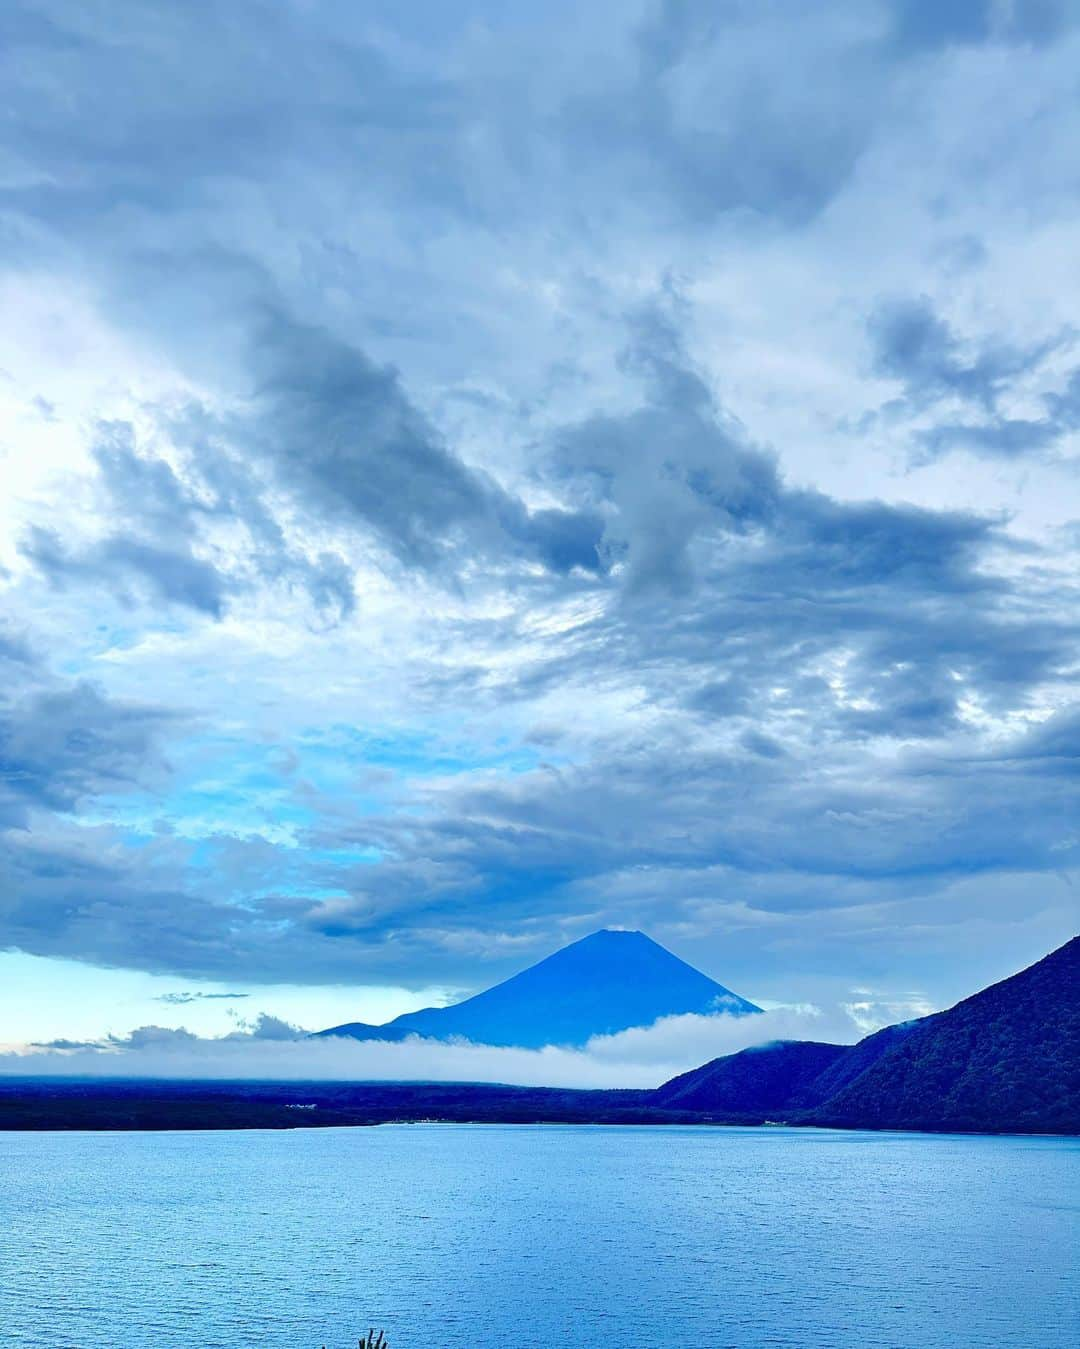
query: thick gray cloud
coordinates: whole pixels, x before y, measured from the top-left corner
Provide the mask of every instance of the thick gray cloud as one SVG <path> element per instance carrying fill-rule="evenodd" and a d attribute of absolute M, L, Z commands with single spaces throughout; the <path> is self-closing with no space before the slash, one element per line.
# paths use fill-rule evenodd
<path fill-rule="evenodd" d="M 1064 389 L 1046 388 L 1037 397 L 1039 416 L 1011 417 L 1002 405 L 1030 377 L 1047 379 L 1047 361 L 1076 341 L 1069 329 L 1021 347 L 996 336 L 965 344 L 925 297 L 914 300 L 885 304 L 873 315 L 869 324 L 877 372 L 900 383 L 903 397 L 886 407 L 889 416 L 917 416 L 946 404 L 950 409 L 942 419 L 913 433 L 923 453 L 933 457 L 957 448 L 1007 458 L 1048 451 L 1080 425 L 1080 412 L 1075 395 L 1077 372 L 1071 372 Z M 981 420 L 964 419 L 963 412 L 981 414 Z"/>
<path fill-rule="evenodd" d="M 212 566 L 184 552 L 160 547 L 128 537 L 114 535 L 80 553 L 68 553 L 56 532 L 37 526 L 31 528 L 22 550 L 55 586 L 63 586 L 72 581 L 93 585 L 107 584 L 126 599 L 131 584 L 144 584 L 151 596 L 220 617 L 223 610 L 223 589 L 220 577 Z"/>
<path fill-rule="evenodd" d="M 30 805 L 69 812 L 86 798 L 129 789 L 155 771 L 161 734 L 172 715 L 159 707 L 116 703 L 86 682 L 66 686 L 45 683 L 0 700 L 0 811 L 18 821 Z"/>
<path fill-rule="evenodd" d="M 569 480 L 580 494 L 606 510 L 605 553 L 612 560 L 624 563 L 627 589 L 633 594 L 655 589 L 682 590 L 693 585 L 695 574 L 719 539 L 764 525 L 774 513 L 780 490 L 774 459 L 750 443 L 741 425 L 717 406 L 700 374 L 689 365 L 669 320 L 655 311 L 634 319 L 635 337 L 625 357 L 625 366 L 642 380 L 643 404 L 630 414 L 594 416 L 559 433 L 554 471 Z"/>
<path fill-rule="evenodd" d="M 436 569 L 448 553 L 461 548 L 474 557 L 521 550 L 555 571 L 601 570 L 597 549 L 602 525 L 594 514 L 553 509 L 531 511 L 519 500 L 453 454 L 405 395 L 395 371 L 373 365 L 365 356 L 327 334 L 276 314 L 268 317 L 255 338 L 256 415 L 251 425 L 237 428 L 238 437 L 271 460 L 283 480 L 311 501 L 315 509 L 328 517 L 363 523 L 406 565 Z"/>
<path fill-rule="evenodd" d="M 109 518 L 127 532 L 114 531 L 80 549 L 67 548 L 53 529 L 31 525 L 21 550 L 54 586 L 106 584 L 127 604 L 141 593 L 221 619 L 228 597 L 250 592 L 254 580 L 281 581 L 303 587 L 318 611 L 346 617 L 355 608 L 351 570 L 344 556 L 326 549 L 313 556 L 291 545 L 268 499 L 275 484 L 294 495 L 315 520 L 362 532 L 405 567 L 453 575 L 464 566 L 536 562 L 553 573 L 604 571 L 599 548 L 604 522 L 595 511 L 533 508 L 455 455 L 406 396 L 398 376 L 327 333 L 272 312 L 252 324 L 252 397 L 245 413 L 218 419 L 196 405 L 159 418 L 173 448 L 183 456 L 183 475 L 158 453 L 139 450 L 130 424 L 102 426 L 94 450 Z M 224 570 L 209 559 L 208 529 L 231 521 L 243 526 L 251 544 L 245 567 Z"/>
<path fill-rule="evenodd" d="M 881 373 L 902 381 L 906 397 L 916 404 L 951 396 L 977 404 L 990 413 L 995 410 L 1000 396 L 1010 381 L 1038 366 L 1062 339 L 1023 348 L 1000 342 L 982 344 L 969 355 L 950 325 L 937 314 L 924 296 L 917 300 L 887 305 L 873 318 L 871 328 L 877 351 L 877 364 Z"/>
<path fill-rule="evenodd" d="M 291 545 L 264 499 L 264 488 L 222 442 L 208 439 L 206 418 L 194 407 L 168 420 L 174 446 L 184 454 L 184 477 L 160 454 L 139 451 L 131 424 L 101 426 L 92 453 L 100 474 L 105 513 L 112 531 L 92 543 L 74 548 L 66 546 L 55 530 L 32 524 L 20 548 L 53 586 L 106 586 L 125 604 L 133 607 L 145 596 L 221 619 L 229 598 L 249 592 L 255 580 L 283 582 L 303 588 L 320 614 L 346 616 L 355 608 L 351 574 L 344 557 L 327 549 L 313 556 Z M 241 524 L 250 542 L 245 556 L 224 565 L 214 560 L 206 535 L 213 525 Z"/>

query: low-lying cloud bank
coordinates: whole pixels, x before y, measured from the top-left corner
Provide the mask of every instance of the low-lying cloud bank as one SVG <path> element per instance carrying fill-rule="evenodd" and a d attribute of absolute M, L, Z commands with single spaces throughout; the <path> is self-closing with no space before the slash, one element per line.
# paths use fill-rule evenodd
<path fill-rule="evenodd" d="M 99 1042 L 53 1042 L 27 1051 L 0 1055 L 0 1075 L 73 1075 L 218 1079 L 475 1081 L 541 1086 L 593 1088 L 651 1088 L 712 1058 L 778 1039 L 809 1039 L 851 1043 L 866 1033 L 854 1018 L 841 1009 L 831 1012 L 807 1005 L 780 1008 L 750 1017 L 684 1015 L 664 1018 L 650 1026 L 594 1038 L 581 1050 L 552 1046 L 539 1050 L 494 1047 L 465 1041 L 443 1042 L 414 1037 L 399 1043 L 311 1037 L 280 1019 L 263 1014 L 246 1029 L 220 1038 L 203 1039 L 186 1030 L 149 1026 Z"/>

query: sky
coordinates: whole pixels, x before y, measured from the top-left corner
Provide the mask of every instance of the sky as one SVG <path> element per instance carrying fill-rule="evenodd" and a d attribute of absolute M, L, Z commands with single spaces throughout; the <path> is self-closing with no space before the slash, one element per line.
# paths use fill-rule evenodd
<path fill-rule="evenodd" d="M 861 1028 L 944 1006 L 1042 957 L 1080 927 L 1080 173 L 1080 12 L 1065 0 L 663 0 L 549 4 L 275 0 L 150 5 L 122 0 L 9 0 L 0 19 L 5 112 L 0 139 L 0 1045 L 174 1034 L 287 1041 L 288 1028 L 381 1019 L 483 988 L 601 926 L 639 928 L 745 997 Z"/>

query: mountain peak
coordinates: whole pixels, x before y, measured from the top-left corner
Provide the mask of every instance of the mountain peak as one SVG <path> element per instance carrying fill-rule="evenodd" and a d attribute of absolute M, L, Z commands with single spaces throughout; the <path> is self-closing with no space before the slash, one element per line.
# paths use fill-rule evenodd
<path fill-rule="evenodd" d="M 640 930 L 624 928 L 601 928 L 577 940 L 571 945 L 579 945 L 583 943 L 602 943 L 623 942 L 635 939 L 653 946 L 659 945 Z"/>
<path fill-rule="evenodd" d="M 658 948 L 658 944 L 641 931 L 624 928 L 600 928 L 583 936 L 576 938 L 554 952 L 553 956 L 575 948 L 590 948 L 613 947 L 617 945 L 627 945 L 634 942 L 647 944 Z"/>
<path fill-rule="evenodd" d="M 614 954 L 618 952 L 626 952 L 635 947 L 671 954 L 642 931 L 623 928 L 601 928 L 568 943 L 540 961 L 551 960 L 570 952 L 593 953 L 599 955 L 604 952 Z"/>
<path fill-rule="evenodd" d="M 581 1046 L 592 1038 L 652 1024 L 662 1017 L 687 1014 L 752 1014 L 761 1010 L 682 960 L 639 930 L 605 928 L 570 943 L 520 973 L 454 1006 L 408 1013 L 381 1027 L 356 1024 L 334 1028 L 321 1034 L 347 1035 L 354 1038 L 400 1040 L 411 1034 L 440 1039 L 461 1038 L 484 1044 L 536 1048 L 551 1045 Z"/>

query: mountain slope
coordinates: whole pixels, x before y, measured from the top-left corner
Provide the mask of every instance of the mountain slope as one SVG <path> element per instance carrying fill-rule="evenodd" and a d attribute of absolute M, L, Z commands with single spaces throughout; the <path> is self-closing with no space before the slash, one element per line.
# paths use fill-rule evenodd
<path fill-rule="evenodd" d="M 887 1027 L 871 1034 L 855 1044 L 845 1048 L 845 1052 L 802 1092 L 792 1100 L 792 1108 L 803 1109 L 818 1106 L 844 1089 L 917 1028 L 921 1023 L 921 1019 Z"/>
<path fill-rule="evenodd" d="M 1079 936 L 1029 968 L 965 1000 L 946 1012 L 922 1019 L 880 1058 L 805 1117 L 807 1122 L 844 1127 L 1007 1132 L 1080 1132 L 1080 940 Z"/>
<path fill-rule="evenodd" d="M 1080 1132 L 1080 938 L 1076 938 L 1031 967 L 967 999 L 948 1011 L 880 1031 L 851 1046 L 786 1041 L 752 1048 L 713 1061 L 669 1081 L 652 1093 L 651 1102 L 660 1108 L 696 1111 L 729 1121 L 774 1117 L 790 1122 L 858 1128 L 1011 1132 Z"/>
<path fill-rule="evenodd" d="M 611 1034 L 633 1027 L 649 1025 L 661 1017 L 689 1013 L 705 1014 L 723 1012 L 744 1016 L 761 1010 L 706 976 L 640 932 L 604 930 L 581 939 L 509 979 L 454 1006 L 407 1013 L 381 1027 L 352 1022 L 318 1033 L 362 1039 L 399 1040 L 413 1034 L 436 1039 L 462 1038 L 488 1045 L 539 1048 L 550 1044 L 580 1046 L 593 1036 Z"/>

